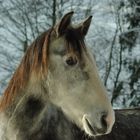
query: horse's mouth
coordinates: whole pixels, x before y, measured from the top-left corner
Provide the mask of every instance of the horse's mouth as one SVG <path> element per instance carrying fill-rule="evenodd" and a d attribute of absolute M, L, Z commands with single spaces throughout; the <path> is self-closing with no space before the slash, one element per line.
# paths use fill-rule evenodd
<path fill-rule="evenodd" d="M 85 123 L 86 131 L 88 131 L 89 135 L 94 136 L 96 136 L 97 133 L 96 132 L 87 119 L 85 119 Z"/>
<path fill-rule="evenodd" d="M 97 133 L 90 123 L 90 122 L 86 117 L 86 115 L 84 115 L 82 119 L 83 126 L 84 130 L 86 133 L 87 134 L 90 136 L 96 136 L 97 134 Z"/>
<path fill-rule="evenodd" d="M 106 133 L 106 129 L 98 129 L 91 124 L 89 120 L 85 117 L 83 119 L 83 126 L 86 133 L 90 136 L 94 136 L 105 135 Z"/>

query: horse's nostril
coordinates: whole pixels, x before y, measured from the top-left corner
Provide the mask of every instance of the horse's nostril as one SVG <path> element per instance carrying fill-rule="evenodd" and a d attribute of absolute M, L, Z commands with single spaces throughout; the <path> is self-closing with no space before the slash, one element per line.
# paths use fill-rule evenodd
<path fill-rule="evenodd" d="M 107 113 L 104 113 L 101 117 L 101 123 L 103 127 L 107 128 L 107 123 L 106 119 L 107 117 Z"/>
<path fill-rule="evenodd" d="M 107 123 L 106 119 L 107 117 L 107 113 L 102 113 L 101 120 L 100 119 L 101 123 L 101 126 L 103 126 L 99 129 L 97 129 L 98 133 L 106 133 L 107 129 Z"/>

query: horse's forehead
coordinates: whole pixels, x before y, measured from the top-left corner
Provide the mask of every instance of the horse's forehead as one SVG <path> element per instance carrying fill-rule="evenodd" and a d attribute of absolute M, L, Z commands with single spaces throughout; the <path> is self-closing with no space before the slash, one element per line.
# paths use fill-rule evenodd
<path fill-rule="evenodd" d="M 49 48 L 50 53 L 51 52 L 56 52 L 54 51 L 60 52 L 64 50 L 65 48 L 65 39 L 62 37 L 58 37 L 60 38 L 57 38 L 51 41 Z"/>
<path fill-rule="evenodd" d="M 59 47 L 63 45 L 64 45 L 64 41 L 65 41 L 64 37 L 61 37 L 53 39 L 51 43 L 50 44 L 51 47 Z"/>

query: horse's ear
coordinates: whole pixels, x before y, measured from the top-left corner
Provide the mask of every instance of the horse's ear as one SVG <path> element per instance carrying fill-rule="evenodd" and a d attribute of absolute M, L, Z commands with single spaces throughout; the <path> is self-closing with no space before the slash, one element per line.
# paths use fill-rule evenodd
<path fill-rule="evenodd" d="M 81 23 L 80 23 L 79 27 L 78 27 L 81 33 L 81 34 L 85 36 L 87 33 L 91 23 L 92 17 L 93 16 L 89 16 L 88 18 Z"/>
<path fill-rule="evenodd" d="M 64 15 L 60 21 L 56 26 L 56 28 L 55 26 L 57 36 L 60 36 L 64 34 L 67 29 L 70 25 L 71 23 L 72 14 L 73 16 L 74 12 L 72 11 Z"/>

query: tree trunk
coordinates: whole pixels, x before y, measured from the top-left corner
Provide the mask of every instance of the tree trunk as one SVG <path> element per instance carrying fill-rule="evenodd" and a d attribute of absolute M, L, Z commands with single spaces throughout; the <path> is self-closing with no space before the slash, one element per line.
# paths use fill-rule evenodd
<path fill-rule="evenodd" d="M 55 25 L 56 21 L 56 0 L 53 0 L 53 16 L 52 21 L 53 27 Z"/>

